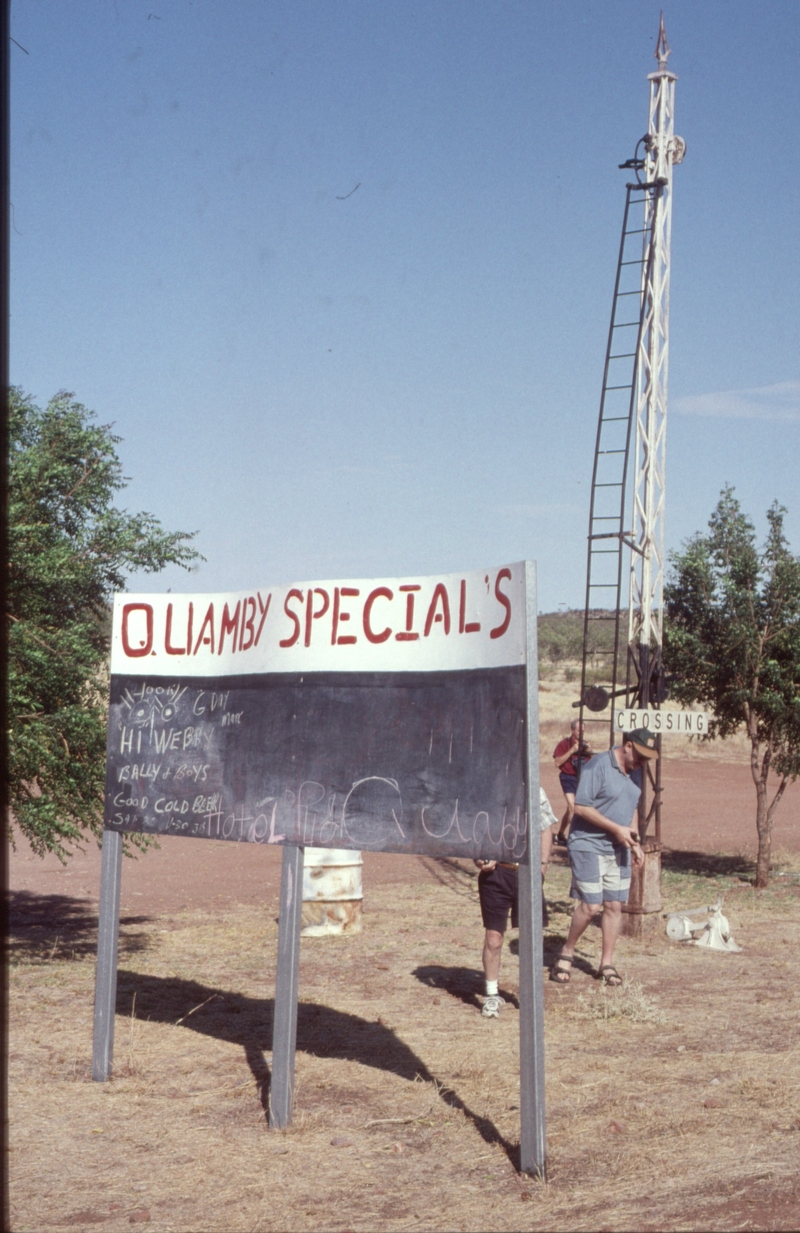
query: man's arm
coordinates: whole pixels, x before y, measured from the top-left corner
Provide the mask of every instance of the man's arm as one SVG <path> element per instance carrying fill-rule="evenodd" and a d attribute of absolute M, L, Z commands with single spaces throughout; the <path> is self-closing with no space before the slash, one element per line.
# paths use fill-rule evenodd
<path fill-rule="evenodd" d="M 541 859 L 542 873 L 545 873 L 551 856 L 553 836 L 551 828 L 549 827 L 541 833 Z"/>
<path fill-rule="evenodd" d="M 634 863 L 638 865 L 644 860 L 643 853 L 637 838 L 634 838 L 630 828 L 621 826 L 604 816 L 595 807 L 587 805 L 581 805 L 575 804 L 575 814 L 597 827 L 610 834 L 615 843 L 631 849 Z"/>
<path fill-rule="evenodd" d="M 580 747 L 579 743 L 576 739 L 569 749 L 562 755 L 558 757 L 554 755 L 554 760 L 556 765 L 559 769 L 577 753 Z"/>

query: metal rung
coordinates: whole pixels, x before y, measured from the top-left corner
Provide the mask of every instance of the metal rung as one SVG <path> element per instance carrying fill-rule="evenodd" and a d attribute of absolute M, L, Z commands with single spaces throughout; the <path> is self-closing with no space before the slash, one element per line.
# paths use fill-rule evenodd
<path fill-rule="evenodd" d="M 632 389 L 632 383 L 627 385 L 607 386 L 605 388 L 606 392 L 615 390 Z M 628 418 L 627 416 L 623 418 Z"/>
<path fill-rule="evenodd" d="M 593 517 L 593 521 L 613 521 L 618 522 L 619 520 L 618 516 L 595 516 Z"/>
<path fill-rule="evenodd" d="M 590 589 L 617 589 L 617 583 L 608 584 L 604 584 L 590 583 L 589 585 Z"/>
<path fill-rule="evenodd" d="M 632 230 L 624 232 L 624 236 L 634 235 L 639 234 L 643 234 L 649 231 L 649 228 L 645 227 L 637 230 Z"/>
<path fill-rule="evenodd" d="M 642 259 L 627 261 L 620 262 L 620 267 L 636 265 L 645 265 L 647 258 Z"/>
<path fill-rule="evenodd" d="M 621 482 L 607 482 L 603 483 L 594 484 L 596 488 L 605 487 L 619 487 L 623 486 Z"/>
<path fill-rule="evenodd" d="M 623 454 L 626 452 L 625 449 L 619 449 L 615 450 L 606 450 L 598 451 L 598 455 L 610 455 Z"/>
<path fill-rule="evenodd" d="M 640 321 L 638 320 L 627 323 L 616 323 L 613 327 L 613 329 L 622 328 L 627 328 L 640 325 Z"/>
<path fill-rule="evenodd" d="M 636 353 L 622 353 L 618 355 L 609 355 L 607 359 L 612 360 L 623 358 L 631 358 L 635 357 Z"/>
<path fill-rule="evenodd" d="M 624 416 L 610 417 L 603 417 L 601 421 L 602 424 L 614 422 L 628 421 L 630 418 L 629 414 Z M 620 387 L 623 388 L 631 388 L 629 387 Z"/>
<path fill-rule="evenodd" d="M 616 298 L 621 298 L 624 296 L 637 295 L 641 295 L 643 294 L 641 290 L 633 290 L 635 291 L 621 292 L 617 292 Z"/>

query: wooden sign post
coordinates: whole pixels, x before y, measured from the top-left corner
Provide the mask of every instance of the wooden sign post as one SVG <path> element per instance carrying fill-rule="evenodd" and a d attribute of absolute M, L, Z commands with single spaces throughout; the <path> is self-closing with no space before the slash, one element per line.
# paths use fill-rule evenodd
<path fill-rule="evenodd" d="M 93 1066 L 93 1078 L 106 1080 L 112 1066 L 121 868 L 121 836 L 134 832 L 284 845 L 270 1099 L 270 1126 L 286 1126 L 292 1116 L 303 860 L 305 846 L 520 861 L 520 935 L 521 1163 L 524 1171 L 545 1176 L 544 1075 L 535 566 L 520 563 L 479 573 L 421 578 L 313 583 L 231 595 L 117 595 L 114 612 Z"/>

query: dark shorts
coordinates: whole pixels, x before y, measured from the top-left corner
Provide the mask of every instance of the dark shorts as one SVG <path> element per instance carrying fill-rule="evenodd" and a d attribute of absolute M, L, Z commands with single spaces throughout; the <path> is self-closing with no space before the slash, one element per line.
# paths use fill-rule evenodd
<path fill-rule="evenodd" d="M 566 794 L 568 792 L 574 795 L 577 790 L 577 776 L 564 773 L 560 773 L 559 778 L 562 789 Z"/>
<path fill-rule="evenodd" d="M 480 873 L 478 880 L 479 895 L 483 925 L 485 929 L 503 933 L 507 930 L 508 914 L 510 909 L 512 928 L 518 928 L 518 871 L 502 866 L 496 866 L 494 870 Z M 542 896 L 542 921 L 544 927 L 550 923 L 546 902 Z"/>
<path fill-rule="evenodd" d="M 512 928 L 518 928 L 518 871 L 497 865 L 493 870 L 479 873 L 478 886 L 482 918 L 484 928 L 501 933 L 505 932 L 508 926 L 508 915 L 510 910 Z"/>

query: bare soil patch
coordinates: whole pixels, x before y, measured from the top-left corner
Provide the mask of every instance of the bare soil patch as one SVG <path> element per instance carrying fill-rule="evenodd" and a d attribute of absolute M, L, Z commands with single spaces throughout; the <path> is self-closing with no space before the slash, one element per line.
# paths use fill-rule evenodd
<path fill-rule="evenodd" d="M 174 836 L 161 839 L 160 848 L 124 862 L 121 909 L 124 916 L 156 915 L 205 907 L 210 912 L 224 911 L 241 904 L 277 906 L 281 855 L 277 848 L 202 840 L 189 842 Z M 742 858 L 739 864 L 743 869 L 756 852 L 755 794 L 748 764 L 740 762 L 717 762 L 705 757 L 668 762 L 664 769 L 663 839 L 675 851 L 719 852 Z M 32 895 L 39 916 L 47 916 L 45 896 L 54 909 L 64 898 L 95 905 L 99 896 L 100 852 L 93 843 L 63 866 L 53 855 L 40 860 L 22 840 L 10 861 L 10 885 L 17 896 Z M 413 883 L 429 875 L 416 857 L 365 853 L 364 885 L 369 896 L 373 887 Z M 800 784 L 789 785 L 779 808 L 773 834 L 774 849 L 800 855 Z M 542 758 L 542 782 L 559 817 L 565 804 L 552 759 L 550 741 L 545 735 L 547 749 Z M 560 737 L 560 728 L 553 722 L 552 747 Z"/>

